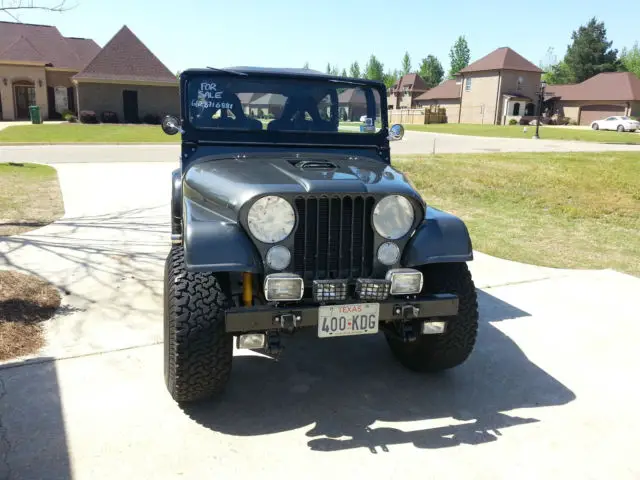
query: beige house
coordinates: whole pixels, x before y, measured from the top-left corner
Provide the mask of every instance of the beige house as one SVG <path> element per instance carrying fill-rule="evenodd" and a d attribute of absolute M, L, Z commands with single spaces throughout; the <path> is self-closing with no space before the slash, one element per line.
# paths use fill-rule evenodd
<path fill-rule="evenodd" d="M 416 72 L 402 76 L 399 81 L 387 90 L 387 105 L 389 109 L 410 108 L 414 107 L 416 98 L 428 90 L 427 84 L 424 81 Z"/>
<path fill-rule="evenodd" d="M 76 87 L 78 109 L 98 112 L 111 111 L 116 113 L 119 120 L 128 123 L 137 123 L 149 115 L 179 114 L 179 95 L 177 78 L 140 40 L 126 25 L 120 30 L 101 50 L 82 71 L 73 76 L 72 80 Z"/>
<path fill-rule="evenodd" d="M 460 87 L 456 79 L 448 80 L 418 96 L 415 100 L 415 107 L 437 106 L 445 109 L 447 118 L 446 123 L 457 123 L 459 118 L 460 102 Z"/>
<path fill-rule="evenodd" d="M 29 118 L 29 106 L 38 104 L 44 119 L 59 117 L 65 110 L 75 110 L 75 94 L 71 77 L 79 72 L 101 49 L 92 39 L 64 37 L 54 26 L 25 24 L 12 22 L 0 22 L 0 120 L 20 120 Z"/>
<path fill-rule="evenodd" d="M 104 111 L 116 112 L 120 121 L 137 122 L 147 114 L 158 115 L 179 112 L 178 80 L 125 25 L 102 49 L 94 40 L 62 36 L 55 26 L 0 22 L 0 120 L 21 120 L 29 118 L 29 106 L 38 104 L 43 119 L 60 119 L 65 112 L 71 111 L 77 114 L 80 110 L 92 110 L 100 117 Z"/>
<path fill-rule="evenodd" d="M 570 118 L 581 125 L 590 125 L 594 120 L 603 119 L 610 116 L 626 115 L 640 117 L 640 79 L 632 73 L 628 72 L 600 73 L 578 84 L 566 85 L 548 85 L 545 105 L 551 113 Z"/>
<path fill-rule="evenodd" d="M 458 72 L 454 80 L 449 80 L 417 97 L 415 102 L 417 106 L 440 105 L 447 109 L 447 122 L 452 123 L 502 124 L 508 123 L 510 119 L 535 114 L 537 92 L 540 85 L 542 70 L 507 46 L 494 51 Z"/>

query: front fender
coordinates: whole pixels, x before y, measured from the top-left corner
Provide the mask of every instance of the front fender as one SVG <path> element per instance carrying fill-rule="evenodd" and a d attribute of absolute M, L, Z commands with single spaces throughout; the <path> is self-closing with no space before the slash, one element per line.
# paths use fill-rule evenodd
<path fill-rule="evenodd" d="M 187 270 L 191 272 L 199 271 L 208 272 L 246 272 L 261 273 L 263 269 L 257 250 L 239 224 L 204 208 L 188 198 L 184 198 L 183 203 L 184 251 Z"/>
<path fill-rule="evenodd" d="M 416 232 L 404 249 L 402 263 L 405 267 L 413 267 L 433 263 L 464 262 L 473 260 L 473 253 L 472 244 L 467 227 L 461 219 L 453 215 L 428 206 L 425 219 L 419 226 Z"/>

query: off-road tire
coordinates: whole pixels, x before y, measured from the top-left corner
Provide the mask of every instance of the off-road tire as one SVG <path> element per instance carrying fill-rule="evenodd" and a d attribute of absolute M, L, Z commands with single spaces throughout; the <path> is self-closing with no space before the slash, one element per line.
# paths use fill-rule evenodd
<path fill-rule="evenodd" d="M 385 331 L 385 335 L 393 354 L 401 364 L 412 370 L 422 372 L 437 372 L 458 366 L 467 360 L 474 347 L 477 335 L 478 325 L 478 307 L 476 290 L 466 263 L 446 263 L 429 265 L 421 268 L 424 276 L 423 293 L 452 293 L 459 296 L 459 308 L 457 316 L 441 317 L 448 322 L 444 334 L 428 335 L 421 335 L 413 342 L 406 343 Z"/>
<path fill-rule="evenodd" d="M 164 303 L 164 372 L 166 385 L 173 399 L 180 404 L 210 398 L 222 392 L 230 377 L 233 351 L 233 335 L 225 332 L 225 311 L 228 301 L 220 283 L 213 274 L 200 272 L 194 273 L 187 272 L 184 260 L 184 252 L 182 246 L 172 246 L 165 265 Z"/>

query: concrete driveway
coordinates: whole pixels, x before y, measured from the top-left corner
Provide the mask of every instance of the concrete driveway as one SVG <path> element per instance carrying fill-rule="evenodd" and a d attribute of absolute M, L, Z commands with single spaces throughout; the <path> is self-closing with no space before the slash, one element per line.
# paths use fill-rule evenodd
<path fill-rule="evenodd" d="M 406 130 L 405 135 L 401 141 L 392 142 L 392 154 L 419 154 L 472 153 L 523 152 L 584 152 L 607 151 L 631 151 L 640 152 L 640 144 L 634 145 L 556 140 L 545 140 L 543 132 L 538 140 L 532 139 L 533 131 L 529 126 L 529 133 L 521 139 L 517 138 L 506 138 L 471 136 L 411 131 Z"/>
<path fill-rule="evenodd" d="M 254 478 L 260 474 L 289 478 L 581 478 L 639 478 L 636 437 L 640 422 L 637 412 L 640 394 L 632 379 L 640 377 L 636 353 L 640 334 L 637 311 L 630 299 L 640 295 L 640 279 L 610 271 L 568 271 L 517 264 L 480 254 L 470 264 L 480 295 L 481 323 L 477 349 L 465 365 L 444 375 L 427 377 L 410 373 L 393 361 L 382 336 L 319 341 L 310 331 L 293 338 L 279 363 L 257 354 L 236 352 L 232 382 L 222 400 L 183 410 L 171 401 L 164 387 L 162 368 L 162 269 L 168 248 L 169 174 L 175 162 L 57 164 L 67 214 L 59 222 L 24 235 L 0 240 L 0 266 L 38 273 L 56 283 L 65 292 L 62 311 L 48 324 L 46 348 L 30 361 L 11 362 L 0 367 L 0 478 L 22 479 Z"/>

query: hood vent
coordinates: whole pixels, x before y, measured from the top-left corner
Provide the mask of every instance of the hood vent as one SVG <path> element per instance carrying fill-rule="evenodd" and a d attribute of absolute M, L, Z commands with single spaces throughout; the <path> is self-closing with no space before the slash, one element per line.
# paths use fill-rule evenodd
<path fill-rule="evenodd" d="M 332 162 L 326 161 L 303 160 L 295 164 L 297 167 L 304 170 L 335 170 L 339 167 Z"/>

